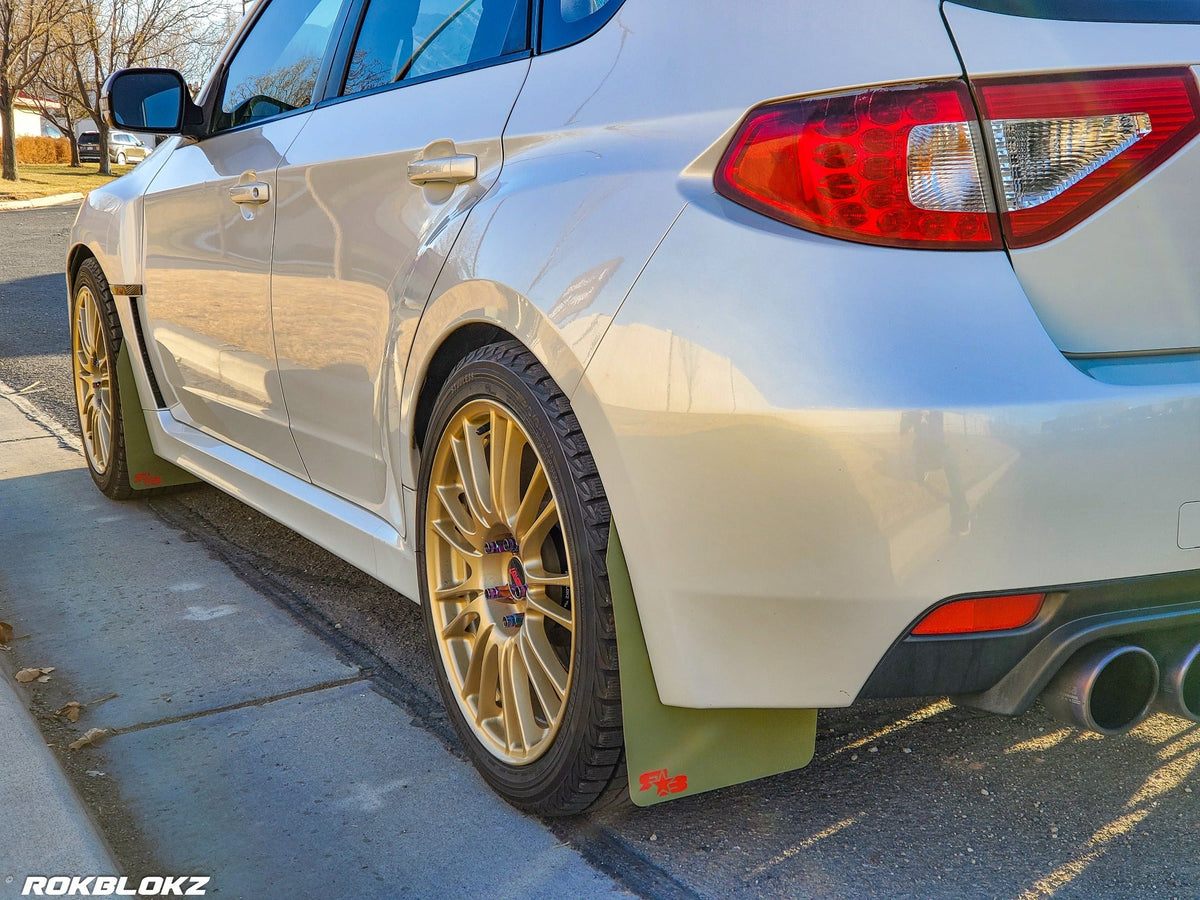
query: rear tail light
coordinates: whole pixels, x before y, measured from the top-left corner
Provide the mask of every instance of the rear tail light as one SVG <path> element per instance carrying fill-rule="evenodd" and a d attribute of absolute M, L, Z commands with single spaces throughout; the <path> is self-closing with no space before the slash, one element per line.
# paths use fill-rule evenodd
<path fill-rule="evenodd" d="M 1031 246 L 1057 237 L 1108 203 L 1169 158 L 1200 131 L 1200 101 L 1195 78 L 1188 68 L 979 81 L 975 86 L 995 149 L 999 200 L 1007 245 L 1015 248 Z"/>
<path fill-rule="evenodd" d="M 987 249 L 1001 246 L 1001 232 L 1010 248 L 1032 246 L 1060 235 L 1129 188 L 1200 133 L 1200 100 L 1194 76 L 1188 68 L 982 80 L 975 84 L 984 120 L 982 129 L 965 85 L 957 81 L 876 89 L 851 94 L 786 101 L 756 108 L 746 117 L 718 166 L 714 187 L 725 197 L 780 221 L 833 237 L 891 246 L 948 249 Z M 995 191 L 988 185 L 984 146 L 994 162 Z"/>
<path fill-rule="evenodd" d="M 981 172 L 978 128 L 971 100 L 963 83 L 950 83 L 871 90 L 857 94 L 791 101 L 759 107 L 746 118 L 718 167 L 714 185 L 723 196 L 773 218 L 821 234 L 863 242 L 903 247 L 933 245 L 944 248 L 999 247 L 1000 231 Z"/>
<path fill-rule="evenodd" d="M 1040 593 L 963 599 L 949 602 L 937 607 L 925 616 L 912 630 L 912 635 L 936 635 L 967 634 L 1015 629 L 1028 625 L 1035 620 L 1041 608 L 1046 595 Z"/>

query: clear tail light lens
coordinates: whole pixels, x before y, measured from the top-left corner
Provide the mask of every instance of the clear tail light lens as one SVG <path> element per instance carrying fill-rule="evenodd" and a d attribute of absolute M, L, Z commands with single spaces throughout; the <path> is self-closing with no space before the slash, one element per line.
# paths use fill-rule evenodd
<path fill-rule="evenodd" d="M 746 117 L 718 166 L 714 180 L 717 191 L 733 201 L 788 224 L 833 237 L 889 246 L 946 249 L 994 249 L 1006 243 L 1011 249 L 1032 246 L 1057 237 L 1111 201 L 1164 162 L 1200 132 L 1200 93 L 1190 69 L 1177 68 L 987 79 L 973 82 L 983 120 L 982 129 L 966 85 L 959 81 L 880 88 L 850 94 L 786 101 L 760 106 Z M 995 176 L 994 190 L 986 175 L 985 142 Z"/>
<path fill-rule="evenodd" d="M 733 201 L 784 222 L 832 237 L 899 247 L 980 248 L 1000 246 L 1000 231 L 982 171 L 977 120 L 965 84 L 948 83 L 870 90 L 855 94 L 789 101 L 759 107 L 746 118 L 719 164 L 715 179 L 716 190 Z"/>
<path fill-rule="evenodd" d="M 975 81 L 980 107 L 995 153 L 999 200 L 1006 241 L 1013 248 L 1032 246 L 1057 237 L 1109 202 L 1155 169 L 1200 132 L 1200 100 L 1194 75 L 1187 69 L 1088 73 Z"/>

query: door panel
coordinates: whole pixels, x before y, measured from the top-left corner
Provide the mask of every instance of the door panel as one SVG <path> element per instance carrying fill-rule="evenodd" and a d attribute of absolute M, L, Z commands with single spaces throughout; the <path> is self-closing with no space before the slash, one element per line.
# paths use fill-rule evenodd
<path fill-rule="evenodd" d="M 293 473 L 306 477 L 288 425 L 271 336 L 270 269 L 276 203 L 236 204 L 229 192 L 240 184 L 261 183 L 275 190 L 275 171 L 285 150 L 305 123 L 306 115 L 287 117 L 177 147 L 153 181 L 145 197 L 145 301 L 150 343 L 179 403 L 171 408 L 173 416 Z"/>
<path fill-rule="evenodd" d="M 379 510 L 385 501 L 387 411 L 392 366 L 404 366 L 421 311 L 448 251 L 470 208 L 497 179 L 502 161 L 500 137 L 529 67 L 528 58 L 352 98 L 316 110 L 291 148 L 278 176 L 279 213 L 272 280 L 274 332 L 281 379 L 296 442 L 313 482 L 366 507 Z M 462 183 L 432 182 L 421 185 L 409 180 L 411 162 L 476 157 L 477 176 Z"/>

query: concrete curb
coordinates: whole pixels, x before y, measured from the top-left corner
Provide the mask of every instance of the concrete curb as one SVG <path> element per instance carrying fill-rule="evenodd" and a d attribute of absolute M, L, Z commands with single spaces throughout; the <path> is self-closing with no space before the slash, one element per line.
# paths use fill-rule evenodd
<path fill-rule="evenodd" d="M 120 871 L 107 844 L 44 739 L 27 706 L 21 687 L 13 681 L 13 664 L 6 654 L 0 654 L 0 777 L 0 795 L 5 813 L 0 819 L 0 898 L 18 897 L 27 875 L 56 875 L 66 873 L 116 875 Z M 0 417 L 5 435 L 11 439 L 51 434 L 27 418 L 18 401 L 0 390 Z"/>
<path fill-rule="evenodd" d="M 0 210 L 20 210 L 38 208 L 58 205 L 83 200 L 84 194 L 75 192 L 57 195 L 23 200 L 0 201 Z"/>
<path fill-rule="evenodd" d="M 107 844 L 47 745 L 12 678 L 11 666 L 0 664 L 0 784 L 5 814 L 0 819 L 0 898 L 19 897 L 26 876 L 66 874 L 117 875 L 120 871 Z"/>

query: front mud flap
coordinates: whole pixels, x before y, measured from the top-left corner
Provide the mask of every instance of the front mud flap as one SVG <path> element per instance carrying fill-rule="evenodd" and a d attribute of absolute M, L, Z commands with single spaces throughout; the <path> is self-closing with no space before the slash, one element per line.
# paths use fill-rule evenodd
<path fill-rule="evenodd" d="M 624 730 L 630 795 L 635 804 L 643 807 L 804 767 L 814 755 L 817 711 L 813 709 L 695 709 L 665 706 L 660 702 L 623 551 L 615 526 L 611 527 L 607 559 L 617 633 Z"/>
<path fill-rule="evenodd" d="M 152 488 L 194 483 L 200 479 L 155 455 L 151 442 L 128 350 L 128 341 L 122 343 L 117 359 L 117 381 L 120 399 L 121 422 L 125 445 L 127 468 L 131 486 L 136 490 L 146 490 Z"/>

